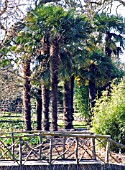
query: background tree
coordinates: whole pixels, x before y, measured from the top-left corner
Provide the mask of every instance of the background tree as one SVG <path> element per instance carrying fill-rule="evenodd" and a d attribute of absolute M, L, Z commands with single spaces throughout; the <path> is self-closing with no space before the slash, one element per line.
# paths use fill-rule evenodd
<path fill-rule="evenodd" d="M 0 62 L 0 94 L 0 111 L 1 113 L 8 112 L 12 113 L 16 112 L 18 113 L 22 113 L 22 98 L 21 100 L 22 93 L 22 89 L 23 89 L 21 81 L 21 77 L 17 76 L 18 74 L 18 72 L 17 71 L 13 69 L 13 65 L 11 65 L 9 61 L 6 60 L 6 63 L 4 59 L 4 61 Z"/>

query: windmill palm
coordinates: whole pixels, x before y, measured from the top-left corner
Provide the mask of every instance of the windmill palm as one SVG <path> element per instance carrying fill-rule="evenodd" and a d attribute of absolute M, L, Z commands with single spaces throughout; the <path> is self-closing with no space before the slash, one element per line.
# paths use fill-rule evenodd
<path fill-rule="evenodd" d="M 30 67 L 31 59 L 29 58 L 28 60 L 28 58 L 23 62 L 22 66 L 23 64 L 23 77 L 24 75 L 23 84 L 23 106 L 24 114 L 24 118 L 26 129 L 27 130 L 32 130 L 31 123 L 31 104 L 30 100 L 31 98 L 30 94 L 31 86 L 29 78 L 30 78 L 31 74 Z"/>
<path fill-rule="evenodd" d="M 105 50 L 104 52 L 106 55 L 107 56 L 113 60 L 115 60 L 119 59 L 119 56 L 122 51 L 124 48 L 124 39 L 122 35 L 123 33 L 124 35 L 125 25 L 124 18 L 120 16 L 110 15 L 108 15 L 104 13 L 101 14 L 96 16 L 95 17 L 95 26 L 98 26 L 98 29 L 96 29 L 100 32 L 100 36 L 104 37 L 103 36 L 104 33 L 105 35 L 105 43 L 104 41 Z M 111 77 L 109 82 L 107 83 L 108 95 L 110 94 L 110 86 L 112 81 L 112 77 Z M 100 23 L 101 27 L 99 26 L 98 25 L 96 21 L 98 20 L 98 23 Z"/>
<path fill-rule="evenodd" d="M 44 19 L 44 21 L 47 16 L 45 24 L 46 28 L 49 24 L 48 30 L 49 28 L 50 34 L 50 76 L 52 92 L 51 96 L 52 104 L 52 109 L 51 107 L 52 115 L 52 128 L 53 130 L 57 130 L 57 94 L 58 76 L 58 69 L 59 63 L 60 57 L 59 59 L 60 53 L 60 46 L 62 46 L 65 48 L 67 48 L 67 46 L 72 46 L 72 43 L 78 42 L 80 39 L 85 38 L 87 37 L 87 33 L 90 32 L 90 28 L 87 19 L 86 20 L 85 16 L 81 16 L 75 15 L 74 11 L 72 10 L 68 11 L 70 12 L 65 12 L 62 8 L 58 7 L 59 8 L 55 7 L 48 6 L 50 7 L 43 7 L 43 9 L 41 8 L 38 12 L 39 14 L 43 14 Z M 45 16 L 45 12 L 47 12 L 46 14 Z M 41 11 L 42 9 L 43 11 L 43 12 Z M 67 25 L 67 27 L 64 26 Z"/>
<path fill-rule="evenodd" d="M 50 50 L 49 41 L 49 34 L 47 34 L 42 37 L 42 38 L 39 45 L 39 48 L 36 49 L 36 60 L 34 65 L 33 70 L 32 78 L 35 79 L 36 83 L 37 81 L 39 85 L 38 91 L 40 92 L 38 100 L 39 101 L 37 109 L 40 112 L 37 112 L 37 130 L 41 130 L 42 128 L 42 122 L 43 124 L 43 129 L 47 131 L 49 130 L 49 110 L 50 92 L 49 88 L 50 84 L 50 74 L 48 60 L 49 62 L 49 54 Z"/>
<path fill-rule="evenodd" d="M 32 54 L 32 58 L 35 57 L 35 51 L 39 46 L 41 42 L 42 36 L 43 38 L 45 34 L 49 32 L 50 35 L 49 40 L 50 47 L 49 54 L 50 76 L 51 88 L 52 93 L 51 95 L 52 105 L 51 109 L 52 113 L 52 127 L 53 131 L 58 130 L 57 119 L 57 88 L 59 79 L 58 78 L 58 70 L 60 58 L 60 49 L 62 45 L 64 47 L 62 48 L 67 48 L 72 45 L 84 38 L 84 39 L 87 38 L 87 35 L 90 31 L 90 26 L 85 16 L 83 15 L 78 15 L 72 10 L 66 12 L 63 8 L 59 7 L 51 6 L 38 6 L 36 9 L 29 12 L 27 16 L 23 22 L 25 23 L 25 29 L 17 35 L 16 43 L 20 45 L 18 46 L 22 48 L 17 49 L 18 52 L 25 50 L 27 54 Z M 64 26 L 67 25 L 67 27 Z"/>
<path fill-rule="evenodd" d="M 49 117 L 49 112 L 50 96 L 50 88 L 49 90 L 50 84 L 50 75 L 48 74 L 47 73 L 48 77 L 48 78 L 43 79 L 42 86 L 42 108 L 43 122 L 42 120 L 43 124 L 43 129 L 47 131 L 49 131 L 50 126 Z M 48 71 L 49 72 L 48 68 L 49 69 L 48 61 L 50 56 L 50 50 L 49 37 L 49 33 L 45 35 L 42 40 L 42 51 L 41 51 L 44 57 L 42 61 L 42 67 L 43 71 L 47 69 Z M 46 74 L 45 71 L 44 73 Z M 45 82 L 46 80 L 46 84 Z"/>
<path fill-rule="evenodd" d="M 125 27 L 124 20 L 122 17 L 115 16 L 113 15 L 101 14 L 95 16 L 93 24 L 95 32 L 95 34 L 92 34 L 91 38 L 87 41 L 86 52 L 85 52 L 87 59 L 83 66 L 81 62 L 81 67 L 84 70 L 80 69 L 79 73 L 82 72 L 81 74 L 86 76 L 81 78 L 85 81 L 85 77 L 86 77 L 88 81 L 89 94 L 89 98 L 90 118 L 93 114 L 93 109 L 95 104 L 95 100 L 97 93 L 97 89 L 101 87 L 106 87 L 106 85 L 110 86 L 110 83 L 113 79 L 122 75 L 120 71 L 115 64 L 114 59 L 113 61 L 115 55 L 115 59 L 119 57 L 119 53 L 124 47 L 124 39 L 122 36 Z"/>

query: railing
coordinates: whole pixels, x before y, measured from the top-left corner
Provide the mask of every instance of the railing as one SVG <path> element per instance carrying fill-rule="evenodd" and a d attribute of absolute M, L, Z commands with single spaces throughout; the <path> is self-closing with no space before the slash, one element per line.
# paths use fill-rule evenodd
<path fill-rule="evenodd" d="M 88 131 L 59 131 L 55 132 L 35 131 L 29 132 L 20 132 L 4 133 L 0 133 L 0 161 L 13 161 L 17 164 L 20 165 L 24 165 L 26 162 L 31 161 L 39 161 L 45 163 L 52 164 L 56 161 L 60 161 L 64 160 L 67 161 L 71 160 L 76 162 L 76 164 L 78 164 L 83 161 L 88 160 L 97 160 L 102 161 L 106 163 L 112 162 L 112 163 L 116 162 L 121 163 L 118 158 L 116 154 L 116 158 L 111 151 L 110 153 L 110 143 L 114 143 L 123 148 L 125 148 L 125 146 L 121 144 L 121 146 L 117 143 L 116 143 L 111 139 L 109 135 L 97 135 Z M 105 146 L 101 148 L 98 146 Z"/>

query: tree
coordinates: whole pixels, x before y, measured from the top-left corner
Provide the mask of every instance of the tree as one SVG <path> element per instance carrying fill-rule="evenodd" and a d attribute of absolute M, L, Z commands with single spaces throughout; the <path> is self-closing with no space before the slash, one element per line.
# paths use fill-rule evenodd
<path fill-rule="evenodd" d="M 109 31 L 108 27 L 113 28 L 113 26 L 110 21 L 110 16 L 107 20 L 104 16 L 101 21 L 98 14 L 95 16 L 93 24 L 96 31 L 96 35 L 90 35 L 88 38 L 88 33 L 91 33 L 91 27 L 86 17 L 71 10 L 67 12 L 61 7 L 49 6 L 44 6 L 39 4 L 36 8 L 29 11 L 26 17 L 22 21 L 17 23 L 13 29 L 12 34 L 6 37 L 2 43 L 2 46 L 12 45 L 12 41 L 15 46 L 13 52 L 20 54 L 24 52 L 28 57 L 30 53 L 31 58 L 31 62 L 33 57 L 36 58 L 36 49 L 41 48 L 42 44 L 44 47 L 44 43 L 41 43 L 41 39 L 45 37 L 48 32 L 50 33 L 49 42 L 50 49 L 48 49 L 48 53 L 47 64 L 49 60 L 51 74 L 50 72 L 52 91 L 52 118 L 53 130 L 58 130 L 57 123 L 57 87 L 59 79 L 58 76 L 59 72 L 58 70 L 61 62 L 61 57 L 60 53 L 61 49 L 69 51 L 69 48 L 73 51 L 69 57 L 69 60 L 71 60 L 71 67 L 72 71 L 70 73 L 69 80 L 66 80 L 65 85 L 65 92 L 71 94 L 71 84 L 72 83 L 68 81 L 71 80 L 71 76 L 74 75 L 74 68 L 77 68 L 78 75 L 85 80 L 84 76 L 79 73 L 88 73 L 88 76 L 85 75 L 86 79 L 89 80 L 89 84 L 91 97 L 90 101 L 92 108 L 94 105 L 94 99 L 96 95 L 97 86 L 99 86 L 99 83 L 105 85 L 104 77 L 108 77 L 108 71 L 107 66 L 103 66 L 106 68 L 106 75 L 103 74 L 101 70 L 101 63 L 109 61 L 106 57 L 104 62 L 103 58 L 104 56 L 103 49 L 104 45 L 102 41 L 104 32 L 107 28 L 107 34 Z M 118 42 L 122 43 L 120 36 L 113 36 L 107 40 L 110 42 L 111 46 L 107 45 L 107 47 L 112 47 L 108 49 L 112 51 L 112 55 L 115 51 L 117 54 L 116 46 L 113 47 L 114 44 L 111 38 L 115 37 L 115 40 L 121 40 Z M 66 122 L 70 122 L 70 126 L 72 124 L 71 115 L 71 111 L 69 115 L 68 113 Z M 70 105 L 72 101 L 72 99 L 70 103 L 65 101 L 65 105 L 68 104 L 69 110 L 72 110 Z M 44 96 L 46 96 L 45 88 L 42 83 L 42 91 L 44 92 Z M 47 112 L 45 113 L 46 117 L 46 123 L 48 120 Z M 94 13 L 93 11 L 91 21 L 93 21 Z M 105 18 L 106 20 L 109 25 L 107 26 L 105 23 Z M 43 97 L 44 105 L 48 100 L 44 101 L 45 99 Z M 41 61 L 45 61 L 45 57 L 43 57 Z M 82 58 L 78 61 L 77 57 Z M 80 53 L 76 53 L 76 51 L 80 51 Z M 67 97 L 73 98 L 71 95 Z M 101 50 L 94 50 L 101 48 Z M 106 54 L 108 55 L 106 47 Z M 50 70 L 48 66 L 47 71 Z M 83 50 L 77 50 L 81 48 Z M 81 53 L 84 55 L 81 57 Z M 47 1 L 41 1 L 44 2 L 49 2 Z M 86 62 L 84 61 L 87 57 Z M 85 47 L 86 45 L 86 51 L 84 47 Z M 46 53 L 44 51 L 44 56 Z M 79 61 L 83 60 L 81 63 Z M 111 78 L 113 78 L 110 73 Z M 74 5 L 74 1 L 72 1 Z M 73 49 L 75 46 L 75 50 Z M 27 58 L 25 61 L 27 62 Z M 100 77 L 97 75 L 101 75 Z M 101 80 L 99 79 L 101 76 Z M 67 112 L 65 109 L 65 113 Z M 64 26 L 67 25 L 67 27 Z M 30 81 L 30 79 L 27 80 Z M 48 124 L 47 127 L 48 130 Z"/>
<path fill-rule="evenodd" d="M 52 105 L 51 110 L 52 108 L 51 112 L 52 110 L 52 128 L 55 132 L 56 131 L 58 130 L 57 126 L 58 128 L 57 121 L 57 103 L 58 87 L 58 73 L 59 57 L 59 45 L 58 36 L 56 36 L 52 42 L 50 49 L 50 73 L 51 89 L 51 95 Z"/>
<path fill-rule="evenodd" d="M 73 95 L 72 97 L 73 91 L 72 93 L 73 88 L 72 90 L 73 85 L 72 78 L 73 78 L 72 75 L 68 81 L 65 80 L 64 83 L 64 102 L 63 100 L 64 104 L 64 125 L 65 129 L 72 129 L 73 127 L 73 119 L 74 121 L 73 114 L 73 97 L 72 99 Z"/>
<path fill-rule="evenodd" d="M 50 76 L 52 91 L 52 95 L 51 93 L 52 99 L 52 109 L 51 107 L 52 113 L 52 120 L 53 130 L 57 130 L 57 93 L 58 75 L 59 55 L 59 53 L 60 47 L 58 46 L 65 44 L 65 47 L 72 42 L 77 42 L 84 37 L 84 38 L 88 36 L 87 35 L 86 33 L 83 34 L 82 31 L 84 32 L 90 32 L 87 24 L 88 22 L 85 16 L 78 17 L 80 16 L 75 16 L 74 11 L 72 10 L 66 13 L 62 8 L 58 7 L 46 6 L 47 7 L 44 6 L 40 7 L 35 11 L 34 15 L 37 15 L 39 18 L 38 22 L 39 21 L 43 21 L 41 27 L 42 28 L 44 28 L 46 34 L 47 33 L 49 29 L 50 36 L 49 41 L 50 39 Z M 68 24 L 68 26 L 65 30 L 65 24 Z M 36 23 L 36 18 L 33 16 L 35 20 Z M 72 31 L 71 33 L 71 29 L 72 27 Z M 74 28 L 75 25 L 75 30 Z"/>
<path fill-rule="evenodd" d="M 72 129 L 73 127 L 73 119 L 74 121 L 73 114 L 74 111 L 73 106 L 73 99 L 74 93 L 73 95 L 74 87 L 74 77 L 72 67 L 73 66 L 72 59 L 73 55 L 71 55 L 69 51 L 65 49 L 63 49 L 60 54 L 62 64 L 59 69 L 59 72 L 62 73 L 58 76 L 60 76 L 60 80 L 63 80 L 63 88 L 64 92 L 62 93 L 64 93 L 63 98 L 63 105 L 64 121 L 64 128 L 67 129 Z"/>
<path fill-rule="evenodd" d="M 43 129 L 41 128 L 42 120 L 42 92 L 41 88 L 42 88 L 40 84 L 39 87 L 37 91 L 36 105 L 36 113 L 37 117 L 36 121 L 37 125 L 36 129 L 39 130 Z"/>
<path fill-rule="evenodd" d="M 18 113 L 22 112 L 22 98 L 21 100 L 22 93 L 22 89 L 23 89 L 21 81 L 21 77 L 17 76 L 18 75 L 18 71 L 13 69 L 13 65 L 11 64 L 9 60 L 0 60 L 1 61 L 0 64 L 0 109 L 1 113 L 4 112 L 14 112 Z"/>
<path fill-rule="evenodd" d="M 124 28 L 125 26 L 123 18 L 118 16 L 110 15 L 108 15 L 103 13 L 101 14 L 95 15 L 94 20 L 95 29 L 97 32 L 96 36 L 93 39 L 91 43 L 92 46 L 94 47 L 92 44 L 93 41 L 94 43 L 97 47 L 100 46 L 100 48 L 104 54 L 105 56 L 105 62 L 102 58 L 102 61 L 107 63 L 108 65 L 106 66 L 104 71 L 106 75 L 107 73 L 107 79 L 106 76 L 104 74 L 100 75 L 100 80 L 102 79 L 103 82 L 105 82 L 105 84 L 104 84 L 100 86 L 105 86 L 106 83 L 108 86 L 110 86 L 110 82 L 116 77 L 120 75 L 118 69 L 113 66 L 112 64 L 113 64 L 111 60 L 113 60 L 113 56 L 116 56 L 114 57 L 119 58 L 119 54 L 122 50 L 124 47 L 124 39 L 122 36 L 123 31 L 124 33 Z M 90 110 L 91 114 L 92 114 L 95 103 L 96 93 L 96 86 L 97 88 L 96 78 L 95 76 L 97 71 L 99 68 L 97 69 L 97 63 L 99 63 L 99 61 L 98 60 L 96 64 L 94 61 L 96 58 L 94 60 L 94 57 L 98 57 L 97 56 L 97 53 L 93 53 L 93 57 L 91 56 L 93 58 L 91 64 L 89 66 L 89 71 L 94 74 L 92 75 L 91 73 L 91 76 L 89 80 L 89 92 L 90 100 Z M 102 41 L 104 36 L 105 33 L 105 41 Z M 110 65 L 106 62 L 108 61 L 108 59 L 111 65 Z M 109 74 L 109 72 L 108 69 L 110 70 L 111 68 L 112 66 L 112 69 Z M 102 68 L 100 68 L 101 69 L 103 70 L 103 64 L 105 63 L 102 63 Z M 118 47 L 117 43 L 121 44 Z M 106 78 L 105 81 L 104 81 L 104 77 Z M 107 66 L 110 67 L 106 69 Z M 110 92 L 110 88 L 109 87 L 109 92 Z M 101 58 L 98 56 L 99 58 L 97 58 L 97 59 Z M 115 61 L 114 59 L 113 63 Z"/>
<path fill-rule="evenodd" d="M 22 63 L 23 67 L 23 75 L 24 73 L 23 77 L 24 75 L 23 84 L 23 102 L 24 118 L 25 122 L 26 130 L 32 130 L 31 123 L 31 103 L 30 101 L 31 97 L 30 92 L 31 86 L 30 81 L 29 79 L 31 75 L 30 66 L 31 61 L 30 57 L 26 59 L 27 60 Z"/>

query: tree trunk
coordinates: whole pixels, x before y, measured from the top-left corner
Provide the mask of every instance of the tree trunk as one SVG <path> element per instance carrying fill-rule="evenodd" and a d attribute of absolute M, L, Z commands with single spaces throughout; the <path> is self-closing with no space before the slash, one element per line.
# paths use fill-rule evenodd
<path fill-rule="evenodd" d="M 42 105 L 43 111 L 42 109 L 43 121 L 43 129 L 47 131 L 49 131 L 50 124 L 49 119 L 49 104 L 50 102 L 49 89 L 44 86 L 46 85 L 42 85 Z"/>
<path fill-rule="evenodd" d="M 25 63 L 24 61 L 23 64 L 23 72 L 24 76 L 23 87 L 23 102 L 24 114 L 24 118 L 26 130 L 32 130 L 31 125 L 31 106 L 30 97 L 31 99 L 30 94 L 30 90 L 31 88 L 30 81 L 29 79 L 31 74 L 30 69 L 30 64 L 31 60 L 30 59 L 26 59 Z"/>
<path fill-rule="evenodd" d="M 105 49 L 105 53 L 110 59 L 111 57 L 111 55 L 113 51 L 109 48 L 111 46 L 109 46 L 112 40 L 111 41 L 112 35 L 112 33 L 108 32 L 106 34 L 105 40 L 106 44 Z M 110 77 L 110 81 L 107 83 L 106 88 L 107 92 L 108 90 L 108 96 L 110 96 L 111 90 L 111 83 L 112 79 Z"/>
<path fill-rule="evenodd" d="M 50 124 L 49 119 L 49 106 L 50 102 L 49 87 L 50 85 L 49 84 L 50 82 L 47 83 L 45 87 L 44 83 L 43 81 L 42 88 L 42 107 L 43 123 L 43 128 L 44 130 L 49 131 Z M 44 57 L 44 59 L 42 61 L 42 69 L 43 71 L 47 69 L 49 69 L 48 66 L 48 60 L 50 57 L 50 48 L 49 35 L 50 37 L 49 33 L 45 35 L 42 40 L 42 48 L 41 53 Z"/>
<path fill-rule="evenodd" d="M 41 85 L 38 90 L 37 96 L 38 94 L 36 102 L 36 107 L 37 121 L 37 125 L 36 129 L 39 130 L 43 129 L 41 128 L 42 120 L 41 122 L 42 118 L 42 98 Z"/>
<path fill-rule="evenodd" d="M 72 75 L 71 78 L 69 80 L 64 82 L 64 99 L 63 103 L 64 107 L 64 125 L 65 129 L 72 129 L 73 127 L 73 119 L 74 121 L 73 112 L 74 112 L 73 105 L 73 94 L 74 82 L 74 78 Z"/>
<path fill-rule="evenodd" d="M 74 119 L 74 115 L 73 117 L 74 109 L 74 104 L 73 100 L 74 94 L 74 75 L 72 75 L 71 78 L 71 108 L 72 118 L 72 122 Z"/>
<path fill-rule="evenodd" d="M 89 102 L 90 116 L 90 120 L 91 122 L 91 118 L 93 114 L 93 109 L 95 105 L 96 94 L 96 90 L 95 83 L 94 81 L 89 80 Z"/>
<path fill-rule="evenodd" d="M 58 37 L 54 37 L 56 38 L 54 39 L 52 44 L 50 48 L 50 76 L 51 86 L 52 94 L 51 92 L 52 107 L 51 105 L 52 109 L 51 107 L 52 117 L 52 129 L 53 131 L 57 131 L 58 130 L 57 119 L 57 101 L 58 89 L 57 85 L 58 87 L 58 72 L 59 56 L 59 48 Z"/>

